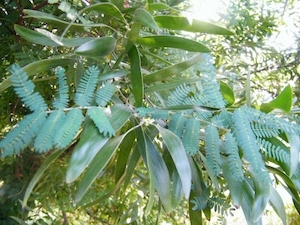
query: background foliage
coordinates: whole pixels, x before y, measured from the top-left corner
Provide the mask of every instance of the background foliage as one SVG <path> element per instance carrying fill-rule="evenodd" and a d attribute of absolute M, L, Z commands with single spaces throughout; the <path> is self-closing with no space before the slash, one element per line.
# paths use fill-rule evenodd
<path fill-rule="evenodd" d="M 189 10 L 189 1 L 63 1 L 15 1 L 5 0 L 1 6 L 1 80 L 1 167 L 0 188 L 1 201 L 0 218 L 2 224 L 100 224 L 160 224 L 165 221 L 175 224 L 205 224 L 205 220 L 210 220 L 214 211 L 224 217 L 241 206 L 248 224 L 262 224 L 262 215 L 267 205 L 271 206 L 284 224 L 288 224 L 283 202 L 275 187 L 282 185 L 292 197 L 295 209 L 299 211 L 299 136 L 298 115 L 299 53 L 298 32 L 289 47 L 276 49 L 271 43 L 284 25 L 285 16 L 293 16 L 295 25 L 299 25 L 296 2 L 290 1 L 281 2 L 231 1 L 218 21 L 206 22 L 190 18 L 183 12 Z"/>

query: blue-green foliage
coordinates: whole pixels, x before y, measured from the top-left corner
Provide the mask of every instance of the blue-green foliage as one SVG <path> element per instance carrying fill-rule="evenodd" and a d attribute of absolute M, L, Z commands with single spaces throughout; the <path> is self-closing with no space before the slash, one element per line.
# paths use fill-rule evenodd
<path fill-rule="evenodd" d="M 79 129 L 83 120 L 83 116 L 82 111 L 78 108 L 72 108 L 66 115 L 66 117 L 57 133 L 56 134 L 54 140 L 54 146 L 58 148 L 62 149 L 68 146 L 72 141 Z"/>
<path fill-rule="evenodd" d="M 139 116 L 144 117 L 149 117 L 155 119 L 168 119 L 169 117 L 169 111 L 167 110 L 162 109 L 150 108 L 138 107 L 140 108 L 136 108 L 136 112 L 137 112 Z"/>
<path fill-rule="evenodd" d="M 75 98 L 75 103 L 80 106 L 89 106 L 93 98 L 95 89 L 97 85 L 98 81 L 98 77 L 100 72 L 97 66 L 91 66 L 85 71 L 84 75 L 80 80 L 79 84 L 76 91 Z"/>
<path fill-rule="evenodd" d="M 172 106 L 181 105 L 188 96 L 190 94 L 191 90 L 190 86 L 184 84 L 178 87 L 170 94 L 167 105 L 170 106 Z"/>
<path fill-rule="evenodd" d="M 68 105 L 69 98 L 68 91 L 68 86 L 66 80 L 65 74 L 65 70 L 61 67 L 58 67 L 56 70 L 56 74 L 58 77 L 58 85 L 59 89 L 58 90 L 58 96 L 53 102 L 53 106 L 57 109 L 63 109 L 67 107 Z"/>
<path fill-rule="evenodd" d="M 46 152 L 50 150 L 54 147 L 54 140 L 57 134 L 60 129 L 66 118 L 65 112 L 62 110 L 56 110 L 52 112 L 51 113 L 47 119 L 38 133 L 36 139 L 35 137 L 34 146 L 35 150 L 41 153 Z"/>
<path fill-rule="evenodd" d="M 181 114 L 183 113 L 177 113 L 173 114 L 170 120 L 168 129 L 178 136 L 180 138 L 181 138 L 184 131 L 186 120 L 187 122 L 187 117 L 183 115 Z"/>
<path fill-rule="evenodd" d="M 229 167 L 229 168 L 234 179 L 241 181 L 244 179 L 242 167 L 242 162 L 239 156 L 239 153 L 238 146 L 233 135 L 233 134 L 228 132 L 225 136 L 225 145 L 226 151 Z"/>
<path fill-rule="evenodd" d="M 104 110 L 103 108 L 99 107 L 92 107 L 88 109 L 87 114 L 93 120 L 99 131 L 101 133 L 105 136 L 110 137 L 115 135 L 115 131 L 111 125 L 103 110 Z"/>
<path fill-rule="evenodd" d="M 192 117 L 192 118 L 187 119 L 185 127 L 185 131 L 183 134 L 183 144 L 187 153 L 191 155 L 195 155 L 199 149 L 199 145 L 200 129 L 200 124 L 198 120 L 196 118 Z"/>
<path fill-rule="evenodd" d="M 3 150 L 2 155 L 3 157 L 8 155 L 12 155 L 13 153 L 17 153 L 17 154 L 27 146 L 28 146 L 39 131 L 43 124 L 46 119 L 46 113 L 44 112 L 37 111 L 33 113 L 28 115 L 20 122 L 14 127 L 12 131 L 8 133 L 8 134 L 0 143 L 0 149 L 2 149 Z"/>
<path fill-rule="evenodd" d="M 97 91 L 96 96 L 96 102 L 99 106 L 104 107 L 105 107 L 110 100 L 113 95 L 117 89 L 115 85 L 111 83 L 105 82 L 99 90 Z"/>
<path fill-rule="evenodd" d="M 217 128 L 212 125 L 208 125 L 205 129 L 205 141 L 206 159 L 206 163 L 208 168 L 212 171 L 213 171 L 215 175 L 219 175 L 221 170 L 220 169 L 220 165 L 221 161 L 220 157 L 219 140 L 219 136 Z"/>
<path fill-rule="evenodd" d="M 273 144 L 267 140 L 258 138 L 258 143 L 260 144 L 262 153 L 266 156 L 274 159 L 281 162 L 288 163 L 289 165 L 290 161 L 290 153 L 280 147 Z"/>
<path fill-rule="evenodd" d="M 39 93 L 35 92 L 34 91 L 35 86 L 33 82 L 30 80 L 28 80 L 28 76 L 24 70 L 17 64 L 13 64 L 11 67 L 11 72 L 12 74 L 10 78 L 12 85 L 13 86 L 16 93 L 19 97 L 31 111 L 42 111 L 47 109 L 47 105 L 46 105 L 45 101 Z"/>

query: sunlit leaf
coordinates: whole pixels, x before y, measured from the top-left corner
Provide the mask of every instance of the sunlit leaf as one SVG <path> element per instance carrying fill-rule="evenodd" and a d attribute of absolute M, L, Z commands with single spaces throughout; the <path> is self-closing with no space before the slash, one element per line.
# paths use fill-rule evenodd
<path fill-rule="evenodd" d="M 230 86 L 226 83 L 222 81 L 220 83 L 220 90 L 223 98 L 226 102 L 226 106 L 228 107 L 234 104 L 235 100 L 234 92 Z"/>
<path fill-rule="evenodd" d="M 270 204 L 273 208 L 282 221 L 284 225 L 287 225 L 287 220 L 286 216 L 285 207 L 283 201 L 281 197 L 274 187 L 272 186 L 271 186 L 270 200 Z"/>
<path fill-rule="evenodd" d="M 149 12 L 142 8 L 138 8 L 135 12 L 133 17 L 133 21 L 134 21 L 138 22 L 147 27 L 151 28 L 151 29 L 159 31 L 160 29 L 157 25 L 151 14 Z"/>
<path fill-rule="evenodd" d="M 206 53 L 211 51 L 209 48 L 202 44 L 196 41 L 191 40 L 186 38 L 176 36 L 164 35 L 158 35 L 154 36 L 148 36 L 137 39 L 136 43 L 143 45 L 151 47 L 167 47 L 176 48 L 189 51 L 192 52 L 199 52 Z"/>
<path fill-rule="evenodd" d="M 192 32 L 196 32 L 213 34 L 228 35 L 233 35 L 234 33 L 227 29 L 214 24 L 209 22 L 201 21 L 194 19 L 190 19 L 186 17 L 174 16 L 156 16 L 154 18 L 157 23 L 159 27 L 164 28 L 178 30 L 182 30 Z"/>
<path fill-rule="evenodd" d="M 260 110 L 266 113 L 268 113 L 275 109 L 277 109 L 281 110 L 286 113 L 288 113 L 291 109 L 292 107 L 293 91 L 290 85 L 287 85 L 283 90 L 275 99 L 267 103 L 263 103 L 260 108 Z"/>
<path fill-rule="evenodd" d="M 295 173 L 298 168 L 299 163 L 299 159 L 300 143 L 300 139 L 299 134 L 293 133 L 286 133 L 286 135 L 288 139 L 290 146 L 290 154 L 291 158 L 290 171 L 290 176 L 291 176 Z"/>

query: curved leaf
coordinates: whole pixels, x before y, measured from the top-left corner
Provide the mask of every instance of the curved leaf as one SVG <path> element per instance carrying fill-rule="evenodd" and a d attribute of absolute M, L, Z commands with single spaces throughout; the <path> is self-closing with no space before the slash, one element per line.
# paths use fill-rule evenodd
<path fill-rule="evenodd" d="M 116 40 L 112 37 L 103 37 L 101 38 L 100 38 L 93 40 L 87 42 L 78 47 L 75 51 L 76 54 L 87 57 L 96 58 L 101 58 L 109 54 L 115 49 L 116 45 Z"/>
<path fill-rule="evenodd" d="M 170 153 L 180 177 L 182 183 L 184 195 L 187 200 L 189 197 L 191 186 L 191 170 L 188 158 L 183 145 L 179 138 L 173 133 L 170 131 L 166 129 L 159 126 L 156 126 L 159 132 L 162 137 L 165 144 Z"/>
<path fill-rule="evenodd" d="M 142 8 L 138 8 L 135 12 L 134 14 L 133 21 L 138 22 L 145 26 L 157 31 L 161 30 L 160 29 L 157 25 L 151 14 L 149 12 Z"/>
<path fill-rule="evenodd" d="M 202 44 L 196 41 L 191 40 L 186 38 L 174 36 L 166 35 L 157 35 L 155 36 L 148 36 L 137 39 L 136 43 L 143 45 L 145 45 L 151 47 L 167 47 L 176 48 L 189 51 L 192 52 L 200 52 L 204 53 L 211 52 L 209 48 Z"/>
<path fill-rule="evenodd" d="M 287 220 L 286 216 L 285 207 L 283 201 L 281 197 L 274 187 L 272 185 L 270 188 L 271 193 L 270 194 L 270 204 L 273 208 L 282 221 L 284 225 L 287 225 Z"/>
<path fill-rule="evenodd" d="M 220 89 L 222 96 L 226 103 L 227 108 L 228 107 L 234 104 L 235 100 L 234 92 L 228 84 L 222 81 L 220 83 Z"/>
<path fill-rule="evenodd" d="M 196 32 L 213 34 L 228 35 L 233 35 L 234 33 L 227 29 L 211 23 L 209 22 L 201 21 L 194 19 L 190 19 L 185 17 L 175 16 L 156 16 L 154 18 L 159 27 L 164 28 L 176 30 L 182 30 L 192 32 Z"/>

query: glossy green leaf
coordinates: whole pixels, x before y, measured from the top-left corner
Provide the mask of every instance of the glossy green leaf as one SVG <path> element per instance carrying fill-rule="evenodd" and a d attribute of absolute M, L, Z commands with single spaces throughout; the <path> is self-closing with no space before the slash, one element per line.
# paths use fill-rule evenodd
<path fill-rule="evenodd" d="M 85 8 L 85 9 L 81 11 L 86 13 L 90 12 L 95 11 L 95 12 L 102 13 L 105 15 L 109 15 L 121 20 L 125 22 L 126 21 L 123 16 L 123 15 L 117 7 L 113 4 L 106 2 L 101 2 L 103 3 L 94 4 Z"/>
<path fill-rule="evenodd" d="M 58 18 L 50 14 L 45 13 L 37 10 L 33 10 L 25 9 L 23 11 L 28 15 L 23 18 L 35 18 L 40 20 L 41 21 L 47 22 L 47 23 L 63 29 L 68 27 L 71 29 L 73 29 L 77 32 L 81 31 L 82 32 L 86 32 L 85 27 L 106 27 L 110 29 L 114 30 L 113 28 L 105 24 L 101 24 L 87 23 L 83 24 L 67 22 L 68 21 L 61 20 Z"/>
<path fill-rule="evenodd" d="M 116 40 L 112 37 L 110 37 L 106 36 L 108 37 L 97 38 L 99 39 L 92 40 L 83 44 L 76 49 L 75 52 L 77 54 L 81 56 L 89 57 L 94 58 L 101 58 L 109 54 L 115 49 L 116 45 Z"/>
<path fill-rule="evenodd" d="M 25 192 L 23 200 L 22 207 L 23 209 L 27 204 L 28 200 L 34 188 L 44 173 L 51 164 L 52 163 L 65 151 L 62 150 L 57 150 L 47 157 L 46 159 L 35 174 L 28 185 Z"/>
<path fill-rule="evenodd" d="M 158 126 L 156 126 L 159 132 L 162 137 L 163 141 L 167 148 L 174 162 L 176 168 L 180 177 L 185 198 L 188 199 L 190 194 L 191 184 L 191 169 L 188 158 L 183 145 L 179 138 L 173 133 L 170 131 L 162 127 Z"/>
<path fill-rule="evenodd" d="M 129 183 L 133 173 L 141 157 L 140 158 L 140 153 L 138 148 L 136 144 L 132 152 L 132 153 L 129 158 L 127 163 L 127 167 L 125 176 L 124 181 L 124 188 L 125 190 Z"/>
<path fill-rule="evenodd" d="M 144 9 L 142 8 L 138 8 L 135 12 L 133 17 L 133 21 L 137 22 L 143 25 L 144 26 L 148 27 L 154 30 L 159 31 L 160 29 L 157 25 L 154 19 L 150 13 Z"/>
<path fill-rule="evenodd" d="M 291 176 L 295 173 L 298 168 L 299 163 L 299 159 L 300 143 L 300 139 L 299 134 L 293 133 L 286 133 L 286 135 L 288 139 L 290 146 L 290 156 L 291 160 L 290 169 L 290 176 Z"/>
<path fill-rule="evenodd" d="M 267 103 L 263 103 L 260 108 L 260 110 L 266 113 L 268 113 L 275 109 L 277 109 L 282 110 L 282 111 L 287 113 L 290 112 L 290 111 L 292 107 L 293 91 L 290 85 L 289 85 L 284 88 L 284 89 L 275 99 Z"/>
<path fill-rule="evenodd" d="M 161 201 L 164 207 L 164 210 L 168 213 L 172 210 L 171 193 L 170 177 L 169 174 L 167 167 L 164 161 L 154 145 L 148 136 L 145 137 L 146 145 L 146 151 L 148 163 L 148 169 L 150 176 L 154 181 L 155 186 Z"/>
<path fill-rule="evenodd" d="M 203 55 L 199 54 L 198 54 L 180 63 L 167 67 L 158 71 L 152 73 L 148 75 L 144 76 L 144 83 L 151 83 L 164 80 L 164 81 L 169 78 L 175 75 L 177 75 L 181 72 L 191 67 L 201 60 L 202 58 L 203 60 Z"/>
<path fill-rule="evenodd" d="M 110 139 L 97 153 L 92 160 L 89 165 L 86 172 L 83 176 L 78 186 L 76 194 L 74 199 L 75 203 L 79 203 L 80 201 L 84 196 L 89 188 L 102 171 L 116 151 L 126 135 L 126 134 Z"/>
<path fill-rule="evenodd" d="M 191 40 L 186 38 L 176 36 L 164 35 L 157 35 L 155 36 L 148 36 L 137 39 L 136 43 L 143 45 L 156 48 L 159 47 L 168 47 L 180 49 L 185 50 L 192 52 L 200 52 L 204 53 L 211 52 L 209 48 L 202 44 L 196 41 Z"/>
<path fill-rule="evenodd" d="M 197 195 L 192 189 L 190 197 L 188 203 L 189 201 L 189 217 L 191 225 L 202 225 L 202 221 L 203 221 L 202 216 L 202 212 L 201 210 L 197 211 L 199 210 L 193 210 L 194 205 L 191 201 L 195 199 L 193 198 L 197 196 Z"/>
<path fill-rule="evenodd" d="M 129 73 L 127 70 L 111 70 L 113 71 L 109 71 L 105 73 L 99 75 L 99 81 L 105 81 L 110 79 L 119 78 L 123 77 Z"/>
<path fill-rule="evenodd" d="M 131 79 L 132 92 L 135 99 L 135 104 L 137 107 L 141 107 L 143 105 L 144 91 L 143 77 L 141 71 L 141 63 L 140 56 L 138 50 L 134 45 L 128 53 L 129 59 L 130 59 L 131 67 L 130 79 Z"/>
<path fill-rule="evenodd" d="M 75 63 L 77 59 L 73 58 L 75 59 L 68 58 L 63 55 L 58 56 L 60 57 L 55 57 L 47 59 L 36 61 L 31 63 L 27 65 L 22 68 L 27 74 L 29 77 L 35 75 L 39 74 L 38 73 L 46 71 L 54 67 L 59 66 L 63 66 L 67 65 L 71 63 Z M 11 86 L 11 82 L 10 79 L 5 79 L 0 85 L 0 93 L 2 92 Z"/>
<path fill-rule="evenodd" d="M 91 120 L 86 119 L 85 126 L 80 139 L 73 152 L 70 159 L 69 165 L 67 169 L 66 176 L 66 182 L 70 183 L 76 180 L 81 174 L 89 164 L 98 152 L 107 142 L 110 138 L 105 137 L 99 133 L 98 129 Z M 108 116 L 110 124 L 111 124 L 115 131 L 119 130 L 124 125 L 131 115 L 130 111 L 123 105 L 115 104 L 111 109 L 111 115 Z"/>
<path fill-rule="evenodd" d="M 287 225 L 287 219 L 286 215 L 285 208 L 283 201 L 281 197 L 277 191 L 272 185 L 271 187 L 270 200 L 270 204 L 273 208 L 282 221 L 284 225 Z"/>
<path fill-rule="evenodd" d="M 198 20 L 190 18 L 178 16 L 156 16 L 154 18 L 159 27 L 164 28 L 176 30 L 182 30 L 192 32 L 196 32 L 213 34 L 226 35 L 233 35 L 234 33 L 227 29 L 219 26 L 212 23 Z"/>
<path fill-rule="evenodd" d="M 163 3 L 153 3 L 148 5 L 148 10 L 151 11 L 155 11 L 168 10 L 176 12 L 180 12 L 174 8 L 171 7 Z"/>
<path fill-rule="evenodd" d="M 181 180 L 177 171 L 178 170 L 174 170 L 173 175 L 173 181 L 172 198 L 172 208 L 175 209 L 180 203 L 184 195 L 183 191 L 182 186 Z"/>
<path fill-rule="evenodd" d="M 220 90 L 223 98 L 226 102 L 226 106 L 228 107 L 234 104 L 235 100 L 234 92 L 228 84 L 222 81 L 220 81 Z"/>

